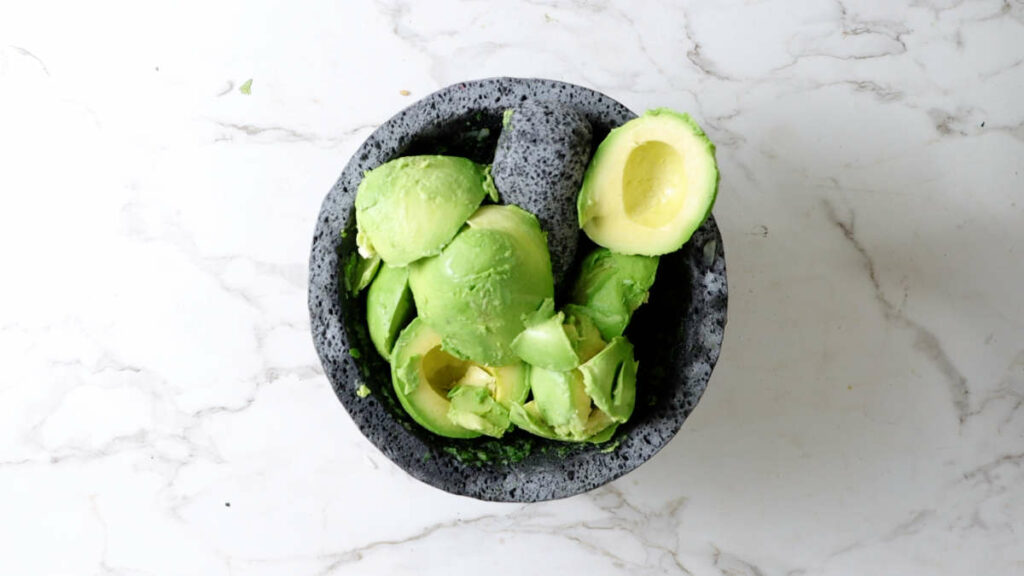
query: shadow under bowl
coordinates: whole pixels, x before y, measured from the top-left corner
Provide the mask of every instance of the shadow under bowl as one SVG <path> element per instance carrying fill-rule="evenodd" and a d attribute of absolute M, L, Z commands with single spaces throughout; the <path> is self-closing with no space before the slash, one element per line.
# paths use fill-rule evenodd
<path fill-rule="evenodd" d="M 636 116 L 627 108 L 601 93 L 576 85 L 544 79 L 493 78 L 454 84 L 424 98 L 400 112 L 376 129 L 355 153 L 322 204 L 314 235 L 310 263 L 309 305 L 313 339 L 326 374 L 339 399 L 361 432 L 388 458 L 417 479 L 451 493 L 489 501 L 532 502 L 567 497 L 597 488 L 640 466 L 669 442 L 701 398 L 720 353 L 727 316 L 727 279 L 722 239 L 713 217 L 709 217 L 681 250 L 662 257 L 649 301 L 637 311 L 627 331 L 639 362 L 636 410 L 605 445 L 573 444 L 546 440 L 515 430 L 500 440 L 485 438 L 462 440 L 437 436 L 420 427 L 404 412 L 393 392 L 388 363 L 375 352 L 366 328 L 365 293 L 353 297 L 343 287 L 342 264 L 356 254 L 355 192 L 364 172 L 401 155 L 450 154 L 489 164 L 492 160 L 504 110 L 529 99 L 556 101 L 575 108 L 591 122 L 595 147 L 613 128 Z M 579 254 L 586 254 L 591 246 L 583 235 Z M 361 398 L 356 391 L 365 384 L 371 394 Z"/>

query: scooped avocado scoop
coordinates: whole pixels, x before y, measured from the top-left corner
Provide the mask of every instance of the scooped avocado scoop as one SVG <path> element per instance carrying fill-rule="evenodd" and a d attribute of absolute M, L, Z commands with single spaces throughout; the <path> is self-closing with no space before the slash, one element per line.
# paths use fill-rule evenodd
<path fill-rule="evenodd" d="M 412 156 L 398 158 L 367 172 L 358 188 L 355 202 L 359 251 L 367 259 L 376 253 L 390 266 L 403 266 L 421 258 L 437 254 L 453 237 L 486 196 L 496 199 L 497 194 L 487 168 L 464 158 L 448 156 Z"/>
<path fill-rule="evenodd" d="M 611 131 L 597 149 L 588 167 L 577 201 L 578 222 L 589 238 L 599 245 L 624 254 L 659 255 L 672 252 L 680 248 L 707 218 L 716 197 L 718 177 L 714 146 L 690 116 L 665 109 L 655 109 Z"/>
<path fill-rule="evenodd" d="M 467 222 L 467 226 L 436 256 L 418 261 L 410 266 L 410 284 L 420 318 L 442 336 L 445 350 L 455 356 L 489 366 L 507 365 L 519 361 L 510 344 L 524 328 L 523 317 L 535 311 L 544 300 L 553 297 L 553 284 L 547 247 L 537 219 L 531 214 L 515 206 L 488 205 L 480 208 Z"/>

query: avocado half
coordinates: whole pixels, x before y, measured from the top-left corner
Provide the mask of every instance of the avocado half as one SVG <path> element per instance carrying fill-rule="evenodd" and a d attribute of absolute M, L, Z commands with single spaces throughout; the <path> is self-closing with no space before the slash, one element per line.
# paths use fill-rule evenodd
<path fill-rule="evenodd" d="M 489 367 L 456 358 L 441 349 L 442 336 L 416 317 L 400 334 L 391 355 L 391 372 L 394 391 L 404 409 L 418 424 L 438 435 L 454 438 L 473 438 L 482 434 L 500 438 L 510 426 L 509 407 L 523 402 L 529 392 L 525 366 L 520 363 L 499 367 Z"/>
<path fill-rule="evenodd" d="M 655 109 L 611 131 L 598 147 L 587 169 L 577 201 L 577 213 L 579 224 L 589 238 L 597 244 L 618 253 L 653 256 L 674 252 L 686 243 L 709 215 L 717 193 L 718 177 L 714 146 L 690 116 L 665 109 Z"/>

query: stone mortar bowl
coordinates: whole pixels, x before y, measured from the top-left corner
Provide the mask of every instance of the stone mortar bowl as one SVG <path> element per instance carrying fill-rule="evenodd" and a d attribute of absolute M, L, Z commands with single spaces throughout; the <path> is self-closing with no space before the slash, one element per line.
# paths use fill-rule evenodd
<path fill-rule="evenodd" d="M 374 131 L 358 149 L 323 202 L 315 230 L 310 261 L 309 302 L 312 335 L 325 372 L 337 396 L 359 429 L 383 454 L 415 478 L 448 492 L 489 501 L 530 502 L 569 497 L 603 485 L 642 465 L 671 440 L 701 398 L 720 352 L 726 322 L 727 300 L 726 269 L 722 238 L 711 216 L 680 251 L 662 257 L 649 302 L 637 311 L 627 331 L 639 361 L 636 410 L 628 422 L 619 427 L 613 439 L 603 445 L 563 443 L 545 440 L 517 430 L 498 440 L 486 438 L 462 440 L 439 437 L 418 426 L 403 410 L 394 395 L 388 365 L 371 346 L 365 322 L 365 292 L 353 298 L 344 290 L 340 265 L 355 253 L 355 192 L 364 172 L 401 155 L 442 154 L 464 156 L 482 163 L 491 163 L 504 110 L 528 99 L 553 100 L 574 107 L 592 123 L 594 148 L 611 129 L 636 116 L 626 107 L 599 92 L 568 83 L 540 79 L 494 78 L 456 84 L 435 92 L 398 113 Z M 593 247 L 581 233 L 580 256 Z M 356 390 L 365 383 L 371 393 L 361 398 Z"/>

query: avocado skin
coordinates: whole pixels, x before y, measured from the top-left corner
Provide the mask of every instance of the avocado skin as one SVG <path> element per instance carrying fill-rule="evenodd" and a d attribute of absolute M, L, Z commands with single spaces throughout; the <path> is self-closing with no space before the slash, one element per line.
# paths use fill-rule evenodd
<path fill-rule="evenodd" d="M 572 107 L 540 100 L 529 100 L 505 113 L 507 120 L 498 140 L 492 170 L 494 182 L 504 202 L 520 206 L 536 215 L 547 235 L 554 279 L 557 287 L 565 279 L 574 260 L 579 240 L 576 200 L 590 156 L 592 136 L 592 128 L 584 116 Z"/>

